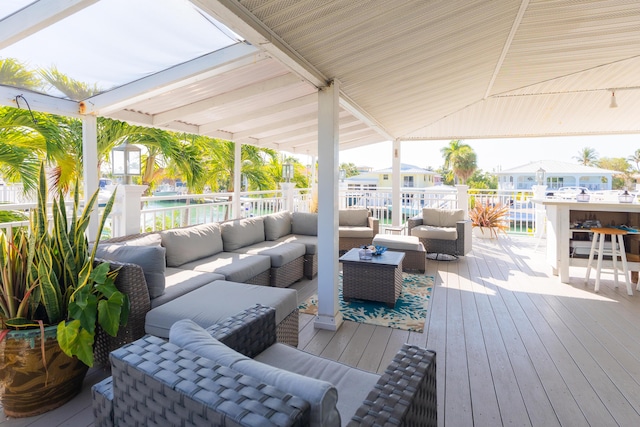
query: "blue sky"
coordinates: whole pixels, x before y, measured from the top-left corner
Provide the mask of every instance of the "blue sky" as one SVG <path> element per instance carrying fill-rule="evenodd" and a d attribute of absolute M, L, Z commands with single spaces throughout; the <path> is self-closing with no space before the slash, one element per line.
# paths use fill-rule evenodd
<path fill-rule="evenodd" d="M 464 140 L 476 151 L 479 168 L 489 172 L 508 169 L 534 161 L 550 159 L 572 163 L 576 162 L 575 158 L 584 147 L 590 147 L 595 149 L 599 157 L 627 157 L 640 147 L 640 135 L 614 135 L 606 136 L 556 137 L 512 139 Z M 431 166 L 435 169 L 441 166 L 443 162 L 440 149 L 448 145 L 448 141 L 415 141 L 402 143 L 401 162 L 423 167 Z M 391 142 L 382 143 L 340 152 L 340 163 L 353 163 L 359 166 L 368 166 L 379 169 L 391 166 Z"/>

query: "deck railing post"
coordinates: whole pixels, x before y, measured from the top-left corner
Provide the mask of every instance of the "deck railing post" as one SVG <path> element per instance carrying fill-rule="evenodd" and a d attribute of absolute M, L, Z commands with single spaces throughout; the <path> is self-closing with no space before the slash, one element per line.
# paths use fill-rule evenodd
<path fill-rule="evenodd" d="M 456 185 L 457 195 L 457 205 L 458 209 L 462 209 L 465 214 L 465 218 L 468 219 L 469 203 L 468 192 L 469 186 L 465 185 Z"/>

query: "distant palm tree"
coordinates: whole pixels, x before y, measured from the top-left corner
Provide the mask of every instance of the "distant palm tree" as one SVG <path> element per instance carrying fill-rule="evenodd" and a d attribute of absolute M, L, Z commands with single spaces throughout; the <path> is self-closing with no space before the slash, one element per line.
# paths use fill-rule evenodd
<path fill-rule="evenodd" d="M 0 59 L 0 84 L 28 89 L 36 90 L 42 86 L 42 82 L 36 73 L 27 69 L 21 62 L 13 58 L 8 58 L 6 59 Z"/>
<path fill-rule="evenodd" d="M 596 150 L 590 147 L 584 147 L 577 156 L 574 156 L 575 161 L 576 160 L 581 164 L 586 166 L 595 165 L 597 164 L 598 156 Z"/>
<path fill-rule="evenodd" d="M 464 184 L 469 177 L 472 176 L 477 168 L 477 156 L 474 150 L 467 144 L 462 143 L 460 140 L 451 140 L 449 145 L 441 149 L 444 159 L 444 168 L 452 171 L 455 177 L 455 181 L 457 184 L 459 179 Z"/>
<path fill-rule="evenodd" d="M 633 154 L 627 158 L 627 160 L 636 164 L 636 169 L 639 173 L 640 171 L 640 149 L 637 149 Z"/>

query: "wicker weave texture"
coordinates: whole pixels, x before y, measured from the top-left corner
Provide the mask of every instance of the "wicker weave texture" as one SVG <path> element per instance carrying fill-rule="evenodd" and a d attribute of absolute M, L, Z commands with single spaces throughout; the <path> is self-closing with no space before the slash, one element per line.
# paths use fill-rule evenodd
<path fill-rule="evenodd" d="M 359 299 L 382 302 L 391 307 L 395 306 L 395 304 L 402 290 L 402 269 L 403 261 L 401 260 L 397 266 L 375 264 L 364 262 L 343 262 L 343 297 L 344 301 L 349 301 L 352 299 Z"/>
<path fill-rule="evenodd" d="M 275 343 L 277 338 L 275 319 L 275 309 L 257 304 L 247 309 L 236 315 L 232 316 L 221 322 L 206 329 L 209 334 L 224 344 L 238 352 L 252 358 L 259 354 L 267 348 Z"/>
<path fill-rule="evenodd" d="M 434 352 L 412 345 L 404 344 L 402 348 L 396 355 L 382 376 L 348 424 L 348 426 L 416 426 L 433 427 L 437 426 L 436 356 Z"/>
<path fill-rule="evenodd" d="M 92 387 L 93 408 L 94 420 L 94 427 L 109 427 L 113 426 L 113 396 L 112 377 L 108 377 Z"/>
<path fill-rule="evenodd" d="M 309 424 L 309 403 L 300 398 L 286 394 L 255 379 L 201 357 L 155 337 L 147 336 L 113 352 L 111 356 L 113 383 L 114 421 L 116 425 L 246 426 L 260 425 L 271 426 L 303 426 Z"/>
<path fill-rule="evenodd" d="M 431 239 L 419 237 L 419 241 L 423 244 L 427 253 L 448 254 L 456 257 L 463 256 L 471 250 L 471 221 L 459 221 L 456 226 L 458 237 L 456 240 L 451 240 Z M 409 219 L 407 222 L 408 235 L 412 235 L 411 230 L 415 227 L 423 224 L 422 217 L 419 215 Z"/>
<path fill-rule="evenodd" d="M 311 280 L 317 275 L 318 271 L 318 257 L 317 253 L 312 255 L 305 255 L 304 260 L 304 275 L 307 279 Z"/>
<path fill-rule="evenodd" d="M 270 285 L 276 287 L 287 287 L 303 278 L 304 262 L 304 257 L 302 256 L 277 268 L 271 268 L 270 273 Z"/>
<path fill-rule="evenodd" d="M 247 280 L 245 283 L 263 286 L 271 286 L 270 271 L 268 270 L 265 271 Z"/>
<path fill-rule="evenodd" d="M 109 353 L 125 344 L 135 341 L 145 335 L 145 318 L 146 314 L 150 309 L 150 301 L 148 289 L 142 268 L 135 264 L 123 263 L 111 261 L 103 261 L 110 262 L 110 270 L 118 270 L 118 274 L 115 281 L 116 288 L 128 296 L 130 304 L 130 309 L 127 324 L 121 327 L 116 337 L 112 337 L 106 333 L 100 328 L 97 329 L 94 345 L 94 362 L 101 365 L 107 365 L 109 360 Z M 102 262 L 102 260 L 96 259 L 96 262 Z"/>

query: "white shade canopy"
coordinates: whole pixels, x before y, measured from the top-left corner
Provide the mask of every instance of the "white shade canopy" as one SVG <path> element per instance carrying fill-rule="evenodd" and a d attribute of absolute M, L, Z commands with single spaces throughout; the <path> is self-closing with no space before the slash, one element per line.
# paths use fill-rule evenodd
<path fill-rule="evenodd" d="M 61 72 L 98 90 L 96 94 L 72 100 L 48 86 L 31 90 L 20 88 L 0 73 L 0 99 L 3 105 L 16 106 L 15 96 L 22 94 L 33 109 L 75 116 L 94 114 L 148 126 L 212 136 L 302 154 L 317 153 L 317 93 L 333 79 L 340 80 L 340 149 L 345 149 L 387 140 L 427 140 L 632 133 L 640 132 L 640 21 L 640 9 L 634 1 L 511 0 L 489 1 L 455 1 L 337 0 L 320 2 L 309 0 L 68 0 L 0 1 L 0 59 L 15 58 L 31 69 L 55 67 Z M 618 108 L 609 108 L 614 91 Z"/>

